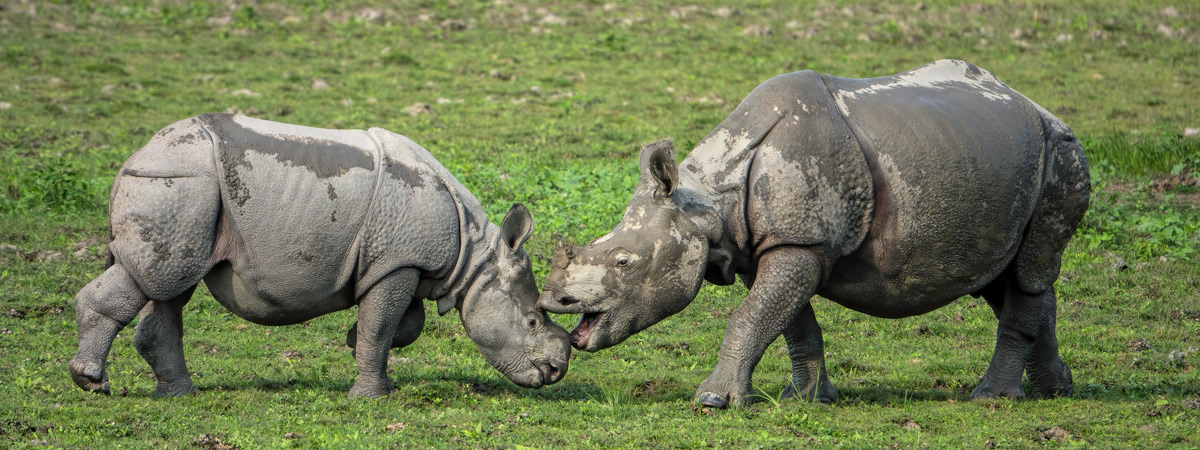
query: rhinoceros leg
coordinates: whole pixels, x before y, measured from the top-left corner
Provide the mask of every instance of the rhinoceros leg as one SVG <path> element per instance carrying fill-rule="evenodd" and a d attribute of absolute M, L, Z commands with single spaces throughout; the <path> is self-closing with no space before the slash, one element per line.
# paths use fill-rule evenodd
<path fill-rule="evenodd" d="M 1033 352 L 1026 366 L 1026 371 L 1030 386 L 1032 395 L 1041 398 L 1046 398 L 1071 395 L 1073 391 L 1073 381 L 1070 369 L 1062 360 L 1058 351 L 1058 343 L 1055 330 L 1056 324 L 1056 300 L 1053 287 L 1043 298 L 1048 303 L 1043 307 L 1045 312 L 1034 347 Z"/>
<path fill-rule="evenodd" d="M 771 250 L 759 259 L 758 269 L 750 293 L 733 313 L 727 325 L 718 363 L 711 374 L 699 387 L 694 400 L 701 405 L 720 408 L 744 405 L 753 401 L 751 381 L 752 372 L 767 348 L 799 314 L 803 308 L 809 307 L 808 299 L 816 290 L 820 274 L 819 258 L 809 250 L 795 247 L 781 247 Z"/>
<path fill-rule="evenodd" d="M 1055 331 L 1056 321 L 1056 296 L 1053 285 L 1059 274 L 1062 254 L 1077 225 L 1082 219 L 1088 207 L 1090 183 L 1087 166 L 1079 143 L 1057 119 L 1050 116 L 1046 120 L 1058 123 L 1058 127 L 1049 127 L 1047 171 L 1048 177 L 1014 261 L 998 281 L 984 291 L 984 296 L 993 306 L 1000 320 L 996 350 L 983 383 L 971 395 L 976 398 L 1001 395 L 1021 396 L 1020 373 L 1027 370 L 1034 395 L 1044 397 L 1070 395 L 1073 389 L 1070 368 L 1060 359 Z"/>
<path fill-rule="evenodd" d="M 134 338 L 134 346 L 153 370 L 157 383 L 155 395 L 168 397 L 187 395 L 198 391 L 192 381 L 184 359 L 182 340 L 182 309 L 189 301 L 195 288 L 195 285 L 170 301 L 151 301 L 142 309 Z"/>
<path fill-rule="evenodd" d="M 412 301 L 409 305 L 401 319 L 395 334 L 392 338 L 391 345 L 392 349 L 402 348 L 412 344 L 419 336 L 423 328 L 425 317 L 424 305 L 419 301 Z M 358 323 L 356 321 L 347 333 L 346 340 L 346 345 L 353 349 L 357 346 L 357 337 Z"/>
<path fill-rule="evenodd" d="M 808 401 L 816 400 L 825 403 L 833 403 L 837 398 L 837 390 L 829 381 L 825 365 L 822 333 L 811 304 L 806 304 L 799 314 L 783 331 L 792 364 L 792 380 L 781 393 L 780 400 L 799 396 Z"/>
<path fill-rule="evenodd" d="M 127 271 L 119 263 L 110 267 L 103 273 L 85 286 L 74 298 L 79 347 L 77 352 L 69 363 L 69 370 L 73 381 L 84 390 L 109 394 L 110 386 L 105 368 L 107 357 L 116 334 L 133 320 L 148 300 Z"/>
<path fill-rule="evenodd" d="M 984 289 L 983 295 L 1000 321 L 996 334 L 996 348 L 982 382 L 971 393 L 971 398 L 992 398 L 996 397 L 1025 398 L 1025 390 L 1021 388 L 1021 377 L 1028 365 L 1038 377 L 1051 385 L 1062 384 L 1060 377 L 1050 376 L 1051 371 L 1060 373 L 1064 372 L 1069 387 L 1070 371 L 1058 356 L 1058 343 L 1054 333 L 1055 313 L 1055 301 L 1054 288 L 1047 288 L 1040 293 L 1030 294 L 1019 288 L 1012 270 L 1008 270 L 988 288 Z"/>
<path fill-rule="evenodd" d="M 350 397 L 374 397 L 385 396 L 392 390 L 392 386 L 386 374 L 387 356 L 397 329 L 400 325 L 401 318 L 411 302 L 417 285 L 419 272 L 415 269 L 400 269 L 387 276 L 369 289 L 359 302 L 355 351 L 355 357 L 358 368 L 358 378 L 349 392 Z"/>

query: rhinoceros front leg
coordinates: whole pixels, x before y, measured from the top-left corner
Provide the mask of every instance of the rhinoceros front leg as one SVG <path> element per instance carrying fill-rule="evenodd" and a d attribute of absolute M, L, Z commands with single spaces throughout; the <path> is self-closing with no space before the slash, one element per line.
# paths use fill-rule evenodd
<path fill-rule="evenodd" d="M 121 265 L 117 264 L 110 267 L 103 273 L 84 287 L 74 298 L 79 348 L 69 364 L 69 370 L 73 381 L 84 390 L 109 394 L 110 386 L 105 368 L 107 357 L 116 334 L 133 320 L 148 300 L 130 275 Z"/>
<path fill-rule="evenodd" d="M 355 357 L 358 369 L 358 378 L 349 392 L 350 397 L 378 397 L 387 395 L 393 388 L 386 374 L 387 355 L 403 314 L 413 300 L 413 295 L 417 285 L 419 272 L 415 269 L 402 269 L 394 272 L 378 282 L 359 300 L 357 326 L 357 342 L 355 348 Z"/>
<path fill-rule="evenodd" d="M 141 312 L 134 339 L 135 348 L 152 369 L 157 382 L 155 395 L 168 397 L 181 396 L 198 392 L 190 377 L 184 357 L 182 342 L 182 309 L 189 301 L 195 289 L 195 285 L 170 301 L 149 301 Z"/>
<path fill-rule="evenodd" d="M 803 308 L 809 307 L 808 300 L 817 288 L 820 272 L 819 259 L 810 250 L 794 247 L 782 247 L 771 250 L 759 259 L 755 280 L 748 296 L 733 313 L 727 325 L 717 365 L 697 391 L 695 399 L 700 405 L 720 408 L 745 405 L 753 401 L 751 375 L 766 349 L 798 315 Z"/>
<path fill-rule="evenodd" d="M 822 333 L 811 304 L 806 304 L 792 322 L 783 331 L 792 364 L 792 380 L 781 393 L 780 400 L 797 397 L 810 401 L 819 401 L 823 403 L 832 403 L 837 400 L 837 389 L 829 382 L 825 365 Z"/>
<path fill-rule="evenodd" d="M 419 336 L 423 328 L 425 317 L 424 305 L 420 301 L 414 300 L 410 302 L 408 307 L 403 315 L 397 328 L 396 333 L 392 338 L 391 345 L 392 349 L 402 348 L 412 344 Z M 358 324 L 356 321 L 347 333 L 346 340 L 346 345 L 353 350 L 357 345 L 357 338 Z M 351 354 L 356 356 L 356 351 Z"/>

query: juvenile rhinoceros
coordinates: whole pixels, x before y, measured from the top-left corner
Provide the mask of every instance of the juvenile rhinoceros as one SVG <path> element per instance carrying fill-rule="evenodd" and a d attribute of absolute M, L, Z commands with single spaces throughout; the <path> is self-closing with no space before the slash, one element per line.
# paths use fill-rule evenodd
<path fill-rule="evenodd" d="M 457 308 L 467 333 L 488 361 L 517 385 L 534 388 L 556 382 L 566 373 L 570 349 L 567 333 L 534 305 L 539 295 L 523 245 L 534 226 L 526 207 L 515 204 L 498 227 L 490 223 L 477 199 L 422 147 L 403 136 L 375 127 L 367 131 L 318 129 L 221 114 L 205 114 L 169 125 L 128 159 L 116 177 L 110 195 L 110 266 L 74 297 L 80 348 L 68 365 L 74 382 L 85 390 L 110 392 L 104 365 L 115 335 L 141 311 L 133 343 L 154 371 L 159 395 L 182 395 L 195 391 L 182 354 L 181 311 L 202 278 L 217 301 L 242 318 L 264 325 L 293 324 L 358 305 L 357 322 L 346 339 L 355 350 L 358 375 L 350 396 L 383 396 L 393 388 L 385 373 L 388 348 L 406 346 L 418 337 L 425 319 L 421 299 L 434 299 L 441 314 Z"/>
<path fill-rule="evenodd" d="M 683 309 L 696 295 L 703 279 L 726 286 L 739 274 L 750 292 L 728 321 L 717 365 L 695 394 L 700 405 L 719 407 L 751 401 L 751 375 L 768 345 L 782 333 L 788 346 L 794 375 L 782 394 L 832 403 L 838 395 L 826 375 L 821 331 L 808 300 L 814 293 L 873 316 L 896 318 L 927 313 L 967 294 L 985 297 L 999 319 L 996 347 L 989 367 L 972 397 L 1023 397 L 1022 374 L 1027 371 L 1034 395 L 1070 395 L 1072 378 L 1057 352 L 1055 284 L 1062 252 L 1088 205 L 1090 182 L 1082 148 L 1062 121 L 983 70 L 962 61 L 942 60 L 894 76 L 866 79 L 842 78 L 806 71 L 777 76 L 760 85 L 677 166 L 670 141 L 657 141 L 643 148 L 640 158 L 641 179 L 618 226 L 585 247 L 559 248 L 538 305 L 554 313 L 583 313 L 572 335 L 573 346 L 590 352 L 609 347 Z"/>

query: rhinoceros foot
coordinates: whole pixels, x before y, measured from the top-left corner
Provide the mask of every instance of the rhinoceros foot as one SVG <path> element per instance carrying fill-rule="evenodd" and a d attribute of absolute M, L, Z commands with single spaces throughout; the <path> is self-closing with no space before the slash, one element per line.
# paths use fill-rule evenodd
<path fill-rule="evenodd" d="M 1015 383 L 994 383 L 986 378 L 978 387 L 972 391 L 971 397 L 973 400 L 986 399 L 991 399 L 1001 397 L 1005 397 L 1015 400 L 1022 400 L 1027 396 L 1020 385 L 1019 381 Z"/>
<path fill-rule="evenodd" d="M 199 389 L 189 380 L 184 382 L 174 383 L 158 383 L 155 390 L 154 395 L 160 397 L 179 397 L 191 394 L 198 393 Z"/>
<path fill-rule="evenodd" d="M 102 364 L 91 362 L 84 362 L 77 359 L 72 359 L 69 364 L 71 377 L 75 384 L 86 391 L 110 394 L 110 384 Z"/>
<path fill-rule="evenodd" d="M 1029 376 L 1031 395 L 1036 398 L 1070 397 L 1073 393 L 1073 378 L 1070 368 L 1060 360 L 1042 376 L 1035 376 L 1032 372 Z"/>
<path fill-rule="evenodd" d="M 736 408 L 751 405 L 756 399 L 749 386 L 741 386 L 741 383 L 728 383 L 734 387 L 728 388 L 723 388 L 721 384 L 706 382 L 700 386 L 694 398 L 695 403 L 702 407 L 709 407 L 722 409 L 731 407 Z"/>

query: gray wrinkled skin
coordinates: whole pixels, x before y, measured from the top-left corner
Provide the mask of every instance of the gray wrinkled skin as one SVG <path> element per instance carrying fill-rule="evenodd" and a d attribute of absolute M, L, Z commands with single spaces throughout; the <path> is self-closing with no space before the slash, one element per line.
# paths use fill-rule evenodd
<path fill-rule="evenodd" d="M 291 325 L 358 305 L 358 320 L 347 336 L 347 344 L 355 349 L 358 376 L 350 396 L 384 396 L 393 388 L 386 375 L 387 351 L 415 342 L 425 320 L 421 299 L 434 299 L 441 314 L 457 308 L 466 331 L 488 362 L 518 385 L 533 388 L 556 382 L 565 374 L 570 350 L 567 333 L 534 305 L 538 297 L 529 259 L 521 246 L 532 233 L 533 221 L 525 207 L 515 204 L 498 227 L 488 222 L 480 203 L 423 148 L 405 137 L 375 127 L 367 131 L 316 129 L 223 114 L 206 114 L 171 124 L 125 162 L 110 192 L 111 251 L 108 268 L 74 297 L 80 348 L 69 364 L 72 380 L 84 390 L 110 392 L 104 365 L 115 335 L 141 313 L 134 344 L 156 374 L 158 395 L 177 396 L 197 391 L 183 358 L 181 312 L 202 279 L 218 302 L 245 319 L 264 325 Z"/>
<path fill-rule="evenodd" d="M 1059 119 L 980 69 L 962 61 L 942 60 L 893 76 L 852 80 L 805 71 L 773 77 L 758 87 L 677 166 L 671 141 L 661 140 L 644 147 L 640 158 L 641 178 L 620 224 L 585 247 L 560 247 L 538 305 L 552 312 L 584 314 L 572 335 L 573 346 L 589 352 L 607 348 L 683 309 L 693 300 L 703 280 L 730 285 L 739 275 L 751 292 L 730 317 L 717 365 L 694 397 L 701 405 L 721 407 L 752 402 L 751 375 L 768 344 L 783 335 L 793 364 L 793 378 L 782 395 L 833 403 L 838 394 L 826 375 L 822 335 L 808 298 L 815 294 L 874 316 L 897 318 L 926 313 L 967 294 L 985 297 L 999 319 L 996 347 L 988 369 L 972 397 L 1024 397 L 1021 380 L 1026 373 L 1035 396 L 1048 397 L 1072 393 L 1071 372 L 1057 354 L 1054 283 L 1058 276 L 1061 253 L 1088 206 L 1090 182 L 1081 146 Z"/>

